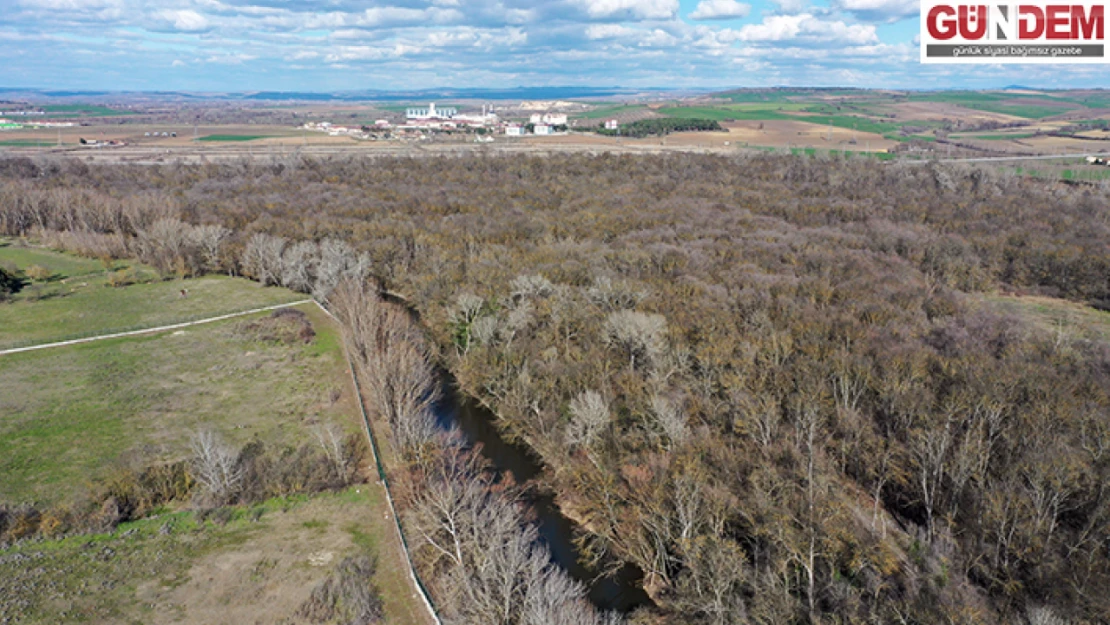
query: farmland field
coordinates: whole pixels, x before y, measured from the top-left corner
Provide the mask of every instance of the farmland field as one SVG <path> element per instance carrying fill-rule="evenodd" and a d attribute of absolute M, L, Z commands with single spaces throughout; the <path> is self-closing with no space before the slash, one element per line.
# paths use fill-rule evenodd
<path fill-rule="evenodd" d="M 224 134 L 214 134 L 201 137 L 196 140 L 200 141 L 223 142 L 237 142 L 252 141 L 260 139 L 270 138 L 270 135 L 246 135 Z"/>

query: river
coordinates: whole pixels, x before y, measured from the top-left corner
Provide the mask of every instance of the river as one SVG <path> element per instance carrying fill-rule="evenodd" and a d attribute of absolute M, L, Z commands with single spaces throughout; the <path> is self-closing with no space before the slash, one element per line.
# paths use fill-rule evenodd
<path fill-rule="evenodd" d="M 532 489 L 527 501 L 535 510 L 541 539 L 551 551 L 553 561 L 588 588 L 590 601 L 599 609 L 627 613 L 638 607 L 653 604 L 642 586 L 642 573 L 633 565 L 625 565 L 613 577 L 598 577 L 597 573 L 582 565 L 574 539 L 576 528 L 574 522 L 564 516 L 556 505 L 552 495 Z M 495 424 L 496 416 L 476 402 L 448 391 L 437 408 L 437 417 L 442 425 L 457 427 L 470 445 L 481 444 L 481 454 L 500 472 L 510 472 L 518 483 L 522 484 L 538 476 L 542 469 L 541 463 L 529 449 L 521 445 L 511 444 L 502 437 Z"/>

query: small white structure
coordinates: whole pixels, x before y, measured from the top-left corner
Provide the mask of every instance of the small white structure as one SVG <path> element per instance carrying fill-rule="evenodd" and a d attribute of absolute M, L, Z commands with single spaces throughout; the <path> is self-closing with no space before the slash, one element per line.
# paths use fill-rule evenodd
<path fill-rule="evenodd" d="M 553 130 L 551 126 L 544 124 L 538 124 L 533 126 L 533 133 L 538 136 L 544 136 L 551 135 Z"/>
<path fill-rule="evenodd" d="M 619 121 L 614 119 L 604 121 L 604 128 L 607 130 L 619 130 Z"/>
<path fill-rule="evenodd" d="M 530 123 L 535 124 L 543 124 L 555 126 L 567 124 L 568 119 L 566 114 L 545 113 L 541 115 L 537 113 L 530 116 Z"/>
<path fill-rule="evenodd" d="M 524 135 L 524 127 L 517 125 L 510 125 L 505 128 L 505 132 L 506 136 L 512 136 L 519 137 Z"/>

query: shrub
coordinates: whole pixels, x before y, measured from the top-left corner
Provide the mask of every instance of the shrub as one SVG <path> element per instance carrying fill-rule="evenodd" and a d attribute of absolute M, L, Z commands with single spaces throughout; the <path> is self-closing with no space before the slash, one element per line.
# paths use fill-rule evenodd
<path fill-rule="evenodd" d="M 46 268 L 39 265 L 32 265 L 26 269 L 25 273 L 27 277 L 34 281 L 40 282 L 43 281 L 47 281 L 53 276 L 53 272 Z"/>
<path fill-rule="evenodd" d="M 250 340 L 281 343 L 289 345 L 297 343 L 309 344 L 314 340 L 316 335 L 313 325 L 304 312 L 290 308 L 284 308 L 275 311 L 266 317 L 250 321 L 242 322 L 238 327 L 238 334 Z"/>
<path fill-rule="evenodd" d="M 378 588 L 371 581 L 376 571 L 376 559 L 367 555 L 347 557 L 338 564 L 332 574 L 324 581 L 314 588 L 309 599 L 298 609 L 298 615 L 314 623 L 339 623 L 345 625 L 361 625 L 380 622 L 384 619 L 384 605 Z"/>
<path fill-rule="evenodd" d="M 0 301 L 13 294 L 21 290 L 24 285 L 24 281 L 18 272 L 4 267 L 0 267 Z"/>

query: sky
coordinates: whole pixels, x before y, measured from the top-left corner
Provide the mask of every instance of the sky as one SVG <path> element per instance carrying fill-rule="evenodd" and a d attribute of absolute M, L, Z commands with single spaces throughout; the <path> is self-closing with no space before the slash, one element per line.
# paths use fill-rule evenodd
<path fill-rule="evenodd" d="M 573 86 L 696 89 L 781 86 L 837 86 L 916 89 L 993 88 L 1017 84 L 1034 87 L 1110 87 L 1106 66 L 1023 65 L 923 66 L 918 59 L 919 4 L 915 0 L 271 0 L 0 0 L 0 40 L 4 47 L 0 87 L 145 91 L 178 90 L 198 92 L 400 90 L 446 87 L 497 88 L 524 86 Z"/>

